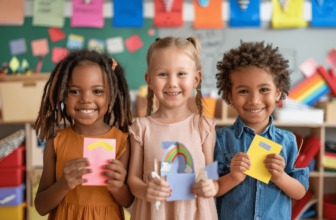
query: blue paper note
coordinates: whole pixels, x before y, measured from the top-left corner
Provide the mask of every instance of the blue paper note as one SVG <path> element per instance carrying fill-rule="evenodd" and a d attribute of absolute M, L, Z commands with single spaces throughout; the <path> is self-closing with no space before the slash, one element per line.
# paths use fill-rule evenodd
<path fill-rule="evenodd" d="M 334 0 L 324 0 L 322 5 L 318 5 L 320 4 L 315 0 L 311 0 L 312 6 L 312 20 L 311 22 L 313 27 L 336 27 L 336 1 Z"/>
<path fill-rule="evenodd" d="M 266 143 L 261 141 L 259 145 L 260 146 L 269 151 L 271 150 L 271 146 L 267 144 Z"/>
<path fill-rule="evenodd" d="M 166 180 L 172 190 L 171 195 L 172 196 L 167 198 L 167 201 L 184 200 L 190 200 L 195 199 L 195 195 L 191 193 L 192 189 L 191 187 L 195 184 L 195 173 L 185 174 L 172 173 L 172 174 L 167 175 L 167 179 Z"/>
<path fill-rule="evenodd" d="M 259 27 L 261 26 L 260 15 L 260 0 L 250 0 L 250 2 L 247 7 L 245 11 L 242 10 L 236 0 L 230 0 L 230 26 L 233 27 Z"/>
<path fill-rule="evenodd" d="M 205 172 L 206 170 L 207 174 L 208 179 L 218 180 L 219 176 L 218 175 L 218 161 L 214 161 L 213 163 L 205 167 L 204 170 Z"/>
<path fill-rule="evenodd" d="M 10 45 L 11 55 L 13 56 L 25 53 L 26 51 L 26 43 L 24 38 L 20 38 L 22 39 L 18 39 L 10 41 Z"/>
<path fill-rule="evenodd" d="M 144 23 L 143 12 L 143 1 L 141 0 L 115 0 L 113 1 L 114 5 L 114 16 L 112 20 L 114 28 L 115 27 L 142 27 Z"/>

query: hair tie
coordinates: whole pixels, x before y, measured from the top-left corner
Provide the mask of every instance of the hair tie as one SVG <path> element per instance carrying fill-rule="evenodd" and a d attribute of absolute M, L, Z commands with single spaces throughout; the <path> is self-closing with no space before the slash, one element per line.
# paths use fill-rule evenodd
<path fill-rule="evenodd" d="M 111 67 L 113 71 L 114 71 L 116 67 L 118 64 L 112 57 L 111 61 L 112 59 L 112 66 Z"/>
<path fill-rule="evenodd" d="M 158 39 L 157 37 L 155 41 L 157 41 L 161 39 L 159 36 Z"/>
<path fill-rule="evenodd" d="M 197 93 L 198 92 L 201 92 L 201 89 L 200 88 L 196 88 Z"/>

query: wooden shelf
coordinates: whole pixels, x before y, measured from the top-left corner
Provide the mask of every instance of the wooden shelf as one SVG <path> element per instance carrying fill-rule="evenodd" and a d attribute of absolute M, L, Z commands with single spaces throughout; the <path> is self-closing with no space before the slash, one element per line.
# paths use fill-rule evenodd
<path fill-rule="evenodd" d="M 336 173 L 323 172 L 323 177 L 336 177 Z"/>
<path fill-rule="evenodd" d="M 309 177 L 320 177 L 320 172 L 316 171 L 311 171 L 313 172 L 309 172 Z"/>

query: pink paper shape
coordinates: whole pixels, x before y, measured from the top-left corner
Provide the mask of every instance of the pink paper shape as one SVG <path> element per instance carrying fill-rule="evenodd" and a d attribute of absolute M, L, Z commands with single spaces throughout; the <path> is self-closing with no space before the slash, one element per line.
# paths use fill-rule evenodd
<path fill-rule="evenodd" d="M 100 28 L 104 27 L 103 7 L 104 1 L 105 0 L 90 0 L 88 4 L 87 2 L 86 4 L 84 0 L 72 0 L 72 9 L 71 26 L 74 27 L 91 27 Z"/>
<path fill-rule="evenodd" d="M 106 176 L 102 175 L 102 172 L 107 170 L 102 168 L 104 167 L 103 166 L 108 164 L 109 159 L 115 159 L 116 157 L 116 140 L 114 139 L 110 139 L 88 138 L 84 138 L 83 155 L 84 158 L 88 158 L 89 162 L 90 162 L 90 166 L 84 168 L 88 169 L 92 169 L 93 173 L 85 174 L 82 178 L 89 180 L 81 185 L 97 185 L 102 186 L 109 185 L 105 182 L 108 178 Z M 86 147 L 98 141 L 103 141 L 113 146 L 113 150 L 111 151 L 108 150 L 102 147 L 98 147 L 94 149 L 90 150 Z"/>
<path fill-rule="evenodd" d="M 49 49 L 48 42 L 47 38 L 44 38 L 42 39 L 31 41 L 31 45 L 33 56 L 38 56 L 45 55 L 49 53 Z"/>
<path fill-rule="evenodd" d="M 316 74 L 317 68 L 317 64 L 314 59 L 311 58 L 307 60 L 302 64 L 300 65 L 300 69 L 307 78 L 308 78 L 314 74 L 315 72 Z"/>
<path fill-rule="evenodd" d="M 332 48 L 329 53 L 326 59 L 326 62 L 331 65 L 335 67 L 336 67 L 336 50 L 333 48 Z"/>
<path fill-rule="evenodd" d="M 136 51 L 142 47 L 143 47 L 143 42 L 139 36 L 138 34 L 135 34 L 133 35 L 127 39 L 125 41 L 126 48 L 128 49 L 130 53 L 132 53 Z"/>
<path fill-rule="evenodd" d="M 52 58 L 51 58 L 53 63 L 57 63 L 67 56 L 68 54 L 68 49 L 66 48 L 54 47 L 52 50 Z"/>
<path fill-rule="evenodd" d="M 48 31 L 51 42 L 56 42 L 62 40 L 66 38 L 66 34 L 64 33 L 62 29 L 58 28 L 49 28 Z"/>

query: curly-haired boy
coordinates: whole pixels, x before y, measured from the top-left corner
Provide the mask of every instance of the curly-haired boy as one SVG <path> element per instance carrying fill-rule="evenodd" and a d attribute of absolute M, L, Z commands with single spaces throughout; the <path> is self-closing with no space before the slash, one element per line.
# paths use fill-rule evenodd
<path fill-rule="evenodd" d="M 218 162 L 219 180 L 219 189 L 216 202 L 219 219 L 277 219 L 282 220 L 291 218 L 291 199 L 301 199 L 308 189 L 308 168 L 300 169 L 292 168 L 298 153 L 295 136 L 291 133 L 274 127 L 272 113 L 276 103 L 281 99 L 286 99 L 290 86 L 290 79 L 288 69 L 288 61 L 278 52 L 278 48 L 274 48 L 269 44 L 265 46 L 264 42 L 246 43 L 241 42 L 240 46 L 225 53 L 223 59 L 217 63 L 218 72 L 216 76 L 219 93 L 224 100 L 235 108 L 239 115 L 236 121 L 232 126 L 221 129 L 216 133 L 217 137 L 214 156 Z M 264 159 L 265 166 L 272 175 L 270 183 L 266 184 L 242 173 L 252 166 L 249 157 L 246 153 L 256 133 L 257 134 L 283 146 L 280 154 L 270 154 Z"/>

